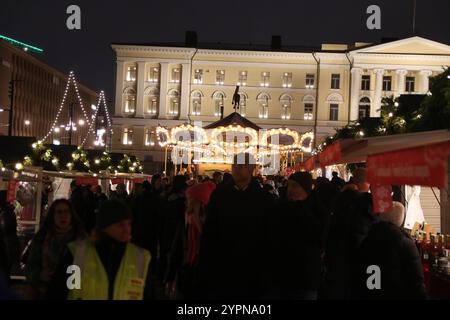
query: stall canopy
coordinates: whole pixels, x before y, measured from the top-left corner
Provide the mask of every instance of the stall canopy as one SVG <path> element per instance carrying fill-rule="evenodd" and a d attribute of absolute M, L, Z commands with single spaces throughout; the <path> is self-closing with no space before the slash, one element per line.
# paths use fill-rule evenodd
<path fill-rule="evenodd" d="M 415 133 L 392 135 L 388 136 L 372 137 L 364 139 L 347 139 L 339 140 L 326 148 L 320 155 L 320 162 L 321 166 L 326 166 L 335 164 L 354 163 L 365 162 L 369 156 L 407 149 L 432 145 L 450 141 L 450 130 L 437 130 L 431 131 Z"/>

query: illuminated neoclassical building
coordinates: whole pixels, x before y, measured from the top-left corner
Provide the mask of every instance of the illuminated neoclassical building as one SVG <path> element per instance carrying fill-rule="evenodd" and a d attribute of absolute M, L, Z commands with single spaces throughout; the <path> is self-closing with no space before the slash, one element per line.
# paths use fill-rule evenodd
<path fill-rule="evenodd" d="M 186 123 L 205 126 L 220 119 L 222 110 L 225 117 L 233 112 L 232 100 L 236 85 L 240 86 L 239 90 L 241 106 L 239 113 L 262 128 L 286 127 L 301 133 L 310 131 L 315 133 L 315 140 L 319 143 L 337 128 L 361 117 L 377 117 L 383 96 L 397 96 L 404 93 L 421 94 L 427 93 L 430 77 L 443 71 L 445 67 L 450 65 L 450 46 L 419 37 L 412 37 L 380 44 L 356 43 L 352 45 L 325 44 L 320 48 L 293 48 L 271 47 L 264 49 L 227 47 L 223 45 L 201 46 L 183 46 L 112 44 L 117 60 L 114 125 L 113 151 L 132 152 L 144 160 L 164 162 L 164 150 L 158 144 L 155 132 L 158 126 L 173 127 Z"/>

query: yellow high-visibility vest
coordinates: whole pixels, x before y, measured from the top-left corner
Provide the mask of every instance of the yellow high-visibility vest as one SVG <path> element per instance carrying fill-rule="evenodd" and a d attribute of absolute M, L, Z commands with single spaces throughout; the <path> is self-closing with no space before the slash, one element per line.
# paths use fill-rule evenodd
<path fill-rule="evenodd" d="M 81 289 L 69 289 L 68 300 L 108 300 L 108 289 L 109 285 L 108 276 L 98 255 L 95 247 L 91 241 L 87 240 L 80 240 L 69 243 L 68 247 L 74 258 L 74 264 L 80 268 L 81 274 Z M 148 267 L 151 259 L 151 255 L 148 251 L 128 242 L 114 282 L 113 300 L 143 300 Z"/>

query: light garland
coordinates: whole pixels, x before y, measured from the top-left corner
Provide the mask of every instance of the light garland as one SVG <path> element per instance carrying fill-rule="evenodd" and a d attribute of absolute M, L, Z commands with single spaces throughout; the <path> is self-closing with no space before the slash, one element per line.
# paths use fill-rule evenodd
<path fill-rule="evenodd" d="M 279 129 L 272 129 L 265 131 L 261 138 L 260 146 L 265 147 L 269 147 L 269 148 L 281 151 L 288 151 L 295 150 L 300 148 L 300 136 L 297 132 L 287 128 L 281 128 Z M 293 143 L 288 145 L 283 145 L 279 143 L 277 144 L 268 143 L 268 138 L 269 138 L 275 135 L 285 135 L 290 137 L 293 139 Z"/>
<path fill-rule="evenodd" d="M 65 104 L 67 96 L 70 86 L 71 83 L 73 83 L 77 97 L 79 103 L 87 123 L 89 126 L 91 125 L 85 109 L 81 98 L 79 92 L 78 87 L 75 76 L 73 71 L 70 71 L 69 77 L 66 86 L 62 101 L 59 108 L 55 119 L 49 131 L 48 132 L 40 141 L 44 141 L 49 137 L 51 133 L 55 131 L 56 125 L 58 121 Z M 73 127 L 73 123 L 68 124 Z M 73 128 L 75 132 L 75 130 L 77 129 Z"/>
<path fill-rule="evenodd" d="M 80 145 L 84 146 L 91 132 L 95 135 L 97 133 L 95 133 L 93 128 L 95 124 L 95 119 L 96 119 L 102 103 L 103 101 L 103 105 L 105 112 L 107 120 L 107 128 L 109 129 L 109 133 L 112 134 L 113 132 L 112 128 L 112 124 L 109 113 L 107 105 L 104 91 L 102 90 L 99 95 L 98 102 L 97 100 L 97 104 L 95 107 L 95 111 L 93 115 L 92 116 L 92 121 L 89 126 L 88 130 L 85 137 Z"/>
<path fill-rule="evenodd" d="M 221 126 L 212 130 L 210 137 L 210 144 L 220 145 L 226 147 L 231 147 L 235 148 L 252 146 L 256 146 L 258 143 L 258 134 L 256 130 L 252 128 L 244 128 L 239 125 L 235 126 L 234 124 L 230 126 L 226 127 Z M 234 134 L 238 133 L 245 134 L 251 137 L 248 142 L 233 142 L 219 141 L 216 137 L 223 135 L 223 133 L 227 134 L 231 132 Z"/>

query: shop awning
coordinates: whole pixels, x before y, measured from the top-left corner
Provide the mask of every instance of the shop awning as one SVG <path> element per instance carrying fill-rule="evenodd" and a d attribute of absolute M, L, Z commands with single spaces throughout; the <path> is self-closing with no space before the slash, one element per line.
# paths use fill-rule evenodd
<path fill-rule="evenodd" d="M 447 187 L 447 172 L 448 160 L 450 153 L 450 141 L 440 143 L 436 143 L 424 146 L 399 150 L 370 156 L 367 158 L 368 180 L 371 184 L 392 185 L 417 185 L 442 188 Z"/>

